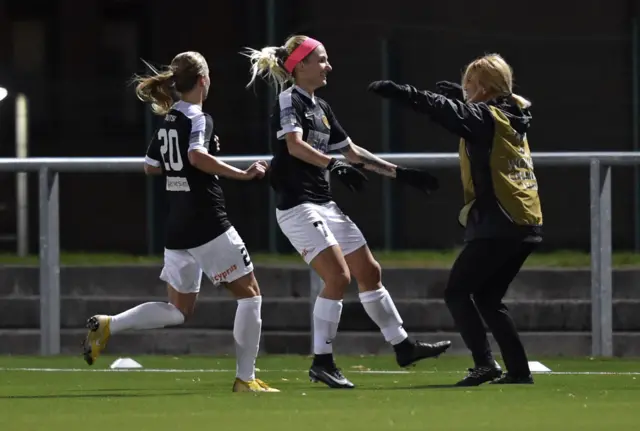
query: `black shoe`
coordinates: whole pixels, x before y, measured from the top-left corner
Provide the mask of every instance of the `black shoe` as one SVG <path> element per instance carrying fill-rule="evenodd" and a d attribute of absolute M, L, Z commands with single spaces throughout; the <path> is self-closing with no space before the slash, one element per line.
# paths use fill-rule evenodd
<path fill-rule="evenodd" d="M 490 366 L 479 366 L 481 367 L 472 368 L 468 369 L 469 373 L 465 378 L 460 381 L 456 383 L 456 386 L 463 386 L 467 387 L 472 386 L 478 386 L 484 383 L 489 382 L 501 377 L 502 373 L 502 369 Z"/>
<path fill-rule="evenodd" d="M 340 369 L 335 366 L 335 364 L 327 365 L 317 365 L 315 364 L 310 367 L 309 374 L 310 380 L 313 382 L 321 382 L 332 388 L 347 389 L 351 389 L 355 387 L 355 385 L 347 379 L 342 373 Z"/>
<path fill-rule="evenodd" d="M 411 342 L 406 340 L 398 345 L 394 346 L 396 353 L 396 358 L 397 362 L 400 367 L 408 367 L 423 359 L 437 357 L 446 351 L 451 345 L 451 341 L 441 341 L 431 344 L 419 341 Z"/>
<path fill-rule="evenodd" d="M 508 372 L 500 378 L 491 382 L 491 384 L 533 384 L 534 382 L 533 378 L 531 374 L 527 375 L 520 375 L 520 376 L 509 374 Z"/>

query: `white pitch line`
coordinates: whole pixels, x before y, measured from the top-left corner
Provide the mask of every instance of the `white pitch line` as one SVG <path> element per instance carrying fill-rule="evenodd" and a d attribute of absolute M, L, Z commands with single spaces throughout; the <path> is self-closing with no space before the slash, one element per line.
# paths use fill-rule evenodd
<path fill-rule="evenodd" d="M 96 369 L 74 368 L 0 368 L 0 371 L 41 372 L 113 372 L 150 373 L 231 373 L 236 371 L 229 369 L 146 369 Z M 461 374 L 465 371 L 443 371 L 425 370 L 421 371 L 381 370 L 349 370 L 348 373 L 353 374 L 455 374 Z M 640 375 L 640 372 L 606 372 L 586 371 L 584 372 L 535 372 L 532 374 L 565 375 L 616 375 L 620 376 L 625 375 L 633 376 Z M 260 369 L 259 372 L 299 373 L 305 373 L 305 370 L 294 370 L 290 369 L 278 370 L 274 370 Z"/>
<path fill-rule="evenodd" d="M 230 373 L 236 371 L 229 369 L 154 369 L 150 368 L 134 369 L 95 369 L 73 368 L 0 368 L 0 371 L 12 371 L 35 372 L 114 372 L 153 373 Z M 353 370 L 352 373 L 371 374 L 411 374 L 412 372 L 408 371 L 380 370 Z M 259 372 L 272 372 L 295 373 L 304 373 L 306 370 L 294 370 L 290 369 L 278 370 L 271 370 L 259 369 Z"/>

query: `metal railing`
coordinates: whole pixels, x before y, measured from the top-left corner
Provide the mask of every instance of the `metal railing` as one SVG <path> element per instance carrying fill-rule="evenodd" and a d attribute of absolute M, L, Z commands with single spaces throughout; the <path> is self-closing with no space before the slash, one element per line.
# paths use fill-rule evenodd
<path fill-rule="evenodd" d="M 28 158 L 24 159 L 0 158 L 0 171 L 11 172 L 38 172 L 39 195 L 40 293 L 40 346 L 42 355 L 60 354 L 60 255 L 59 232 L 59 172 L 143 172 L 143 158 Z M 555 153 L 533 153 L 532 157 L 536 166 L 588 166 L 590 171 L 591 257 L 592 351 L 593 356 L 613 356 L 612 306 L 611 185 L 611 167 L 615 165 L 640 165 L 640 153 L 630 152 L 559 152 Z M 458 165 L 458 155 L 454 153 L 424 154 L 419 153 L 379 154 L 382 158 L 399 165 L 415 167 L 453 167 Z M 258 159 L 270 160 L 272 156 L 229 156 L 220 159 L 239 168 L 245 168 Z M 310 269 L 310 299 L 313 303 L 323 284 L 314 272 Z"/>

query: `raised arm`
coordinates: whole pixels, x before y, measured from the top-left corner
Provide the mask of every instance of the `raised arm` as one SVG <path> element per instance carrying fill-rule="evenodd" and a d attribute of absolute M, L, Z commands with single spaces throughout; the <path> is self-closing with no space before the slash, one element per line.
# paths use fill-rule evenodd
<path fill-rule="evenodd" d="M 419 90 L 409 84 L 399 85 L 392 81 L 375 81 L 369 85 L 369 91 L 388 99 L 398 102 L 418 112 L 425 113 L 435 122 L 439 124 L 449 131 L 469 141 L 473 141 L 482 136 L 488 136 L 493 133 L 493 119 L 486 105 L 479 103 L 466 103 L 462 100 L 449 98 L 432 92 Z"/>
<path fill-rule="evenodd" d="M 356 165 L 362 165 L 364 169 L 374 172 L 378 174 L 392 178 L 396 178 L 396 170 L 397 166 L 380 158 L 363 148 L 355 144 L 349 140 L 349 144 L 340 150 L 349 162 Z"/>
<path fill-rule="evenodd" d="M 428 194 L 438 189 L 439 185 L 437 179 L 424 170 L 420 170 L 401 167 L 384 160 L 365 149 L 353 143 L 341 126 L 330 107 L 324 107 L 331 127 L 331 135 L 329 143 L 329 150 L 340 150 L 347 160 L 353 165 L 360 166 L 369 171 L 388 177 L 397 179 L 397 180 L 415 187 Z"/>

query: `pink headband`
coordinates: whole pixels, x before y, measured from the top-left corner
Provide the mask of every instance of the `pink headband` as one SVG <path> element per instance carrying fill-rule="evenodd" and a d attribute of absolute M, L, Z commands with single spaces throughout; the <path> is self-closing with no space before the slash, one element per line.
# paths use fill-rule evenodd
<path fill-rule="evenodd" d="M 284 64 L 284 68 L 290 73 L 292 74 L 294 67 L 322 43 L 312 38 L 307 38 L 304 42 L 295 49 L 293 51 L 288 57 Z"/>

